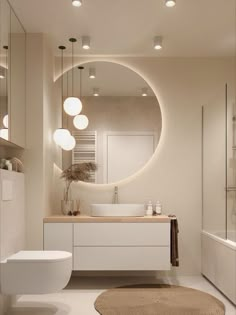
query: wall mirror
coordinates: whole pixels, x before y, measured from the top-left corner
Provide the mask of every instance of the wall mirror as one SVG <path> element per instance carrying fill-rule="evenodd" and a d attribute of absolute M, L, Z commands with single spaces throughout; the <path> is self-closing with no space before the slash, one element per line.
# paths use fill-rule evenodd
<path fill-rule="evenodd" d="M 81 71 L 77 66 L 63 75 L 63 97 L 72 96 L 72 82 L 74 89 L 74 95 L 80 98 L 83 106 L 81 114 L 86 115 L 89 121 L 87 128 L 79 131 L 74 125 L 73 117 L 63 113 L 64 124 L 76 138 L 76 147 L 71 151 L 63 151 L 63 169 L 68 168 L 71 164 L 86 161 L 93 161 L 97 164 L 98 168 L 91 178 L 91 183 L 102 184 L 113 183 L 132 175 L 142 168 L 149 160 L 152 156 L 158 144 L 160 137 L 162 125 L 161 113 L 158 101 L 154 93 L 148 84 L 139 75 L 128 68 L 118 64 L 109 62 L 94 62 L 81 65 L 85 68 Z M 74 81 L 72 78 L 72 72 L 74 72 Z"/>
<path fill-rule="evenodd" d="M 9 76 L 10 70 L 9 64 L 10 50 L 10 22 L 11 12 L 9 4 L 5 1 L 1 1 L 0 4 L 0 137 L 4 138 L 5 140 L 9 140 L 10 136 L 9 128 L 10 126 L 10 84 L 10 80 Z"/>
<path fill-rule="evenodd" d="M 0 39 L 0 73 L 2 73 L 0 81 L 0 137 L 13 143 L 21 147 L 25 147 L 25 97 L 26 55 L 26 33 L 21 23 L 6 0 L 0 0 L 0 16 L 1 14 L 0 25 L 1 30 Z"/>

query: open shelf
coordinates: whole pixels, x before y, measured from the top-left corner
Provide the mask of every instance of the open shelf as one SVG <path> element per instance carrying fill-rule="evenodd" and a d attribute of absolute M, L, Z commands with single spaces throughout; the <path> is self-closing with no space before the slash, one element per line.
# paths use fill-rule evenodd
<path fill-rule="evenodd" d="M 2 146 L 10 148 L 12 148 L 20 150 L 24 150 L 24 148 L 15 144 L 0 137 L 0 147 Z"/>

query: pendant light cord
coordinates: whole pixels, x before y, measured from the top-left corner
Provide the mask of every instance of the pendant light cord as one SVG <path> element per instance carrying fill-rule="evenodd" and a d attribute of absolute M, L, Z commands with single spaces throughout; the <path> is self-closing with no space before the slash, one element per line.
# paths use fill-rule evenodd
<path fill-rule="evenodd" d="M 68 71 L 67 74 L 67 97 L 69 97 L 69 80 Z"/>
<path fill-rule="evenodd" d="M 5 49 L 6 53 L 5 64 L 6 62 L 5 76 L 5 80 L 6 80 L 5 84 L 6 92 L 6 99 L 7 113 L 8 115 L 8 47 L 7 45 L 2 47 Z M 4 128 L 5 128 L 4 124 L 3 127 Z M 10 119 L 9 120 L 10 122 Z M 9 126 L 8 127 L 9 129 Z"/>
<path fill-rule="evenodd" d="M 64 118 L 63 120 L 64 115 L 63 106 L 63 72 L 64 68 L 63 59 L 63 49 L 61 49 L 61 75 L 62 73 L 61 82 L 61 120 L 62 118 L 61 125 L 63 129 L 63 122 Z"/>
<path fill-rule="evenodd" d="M 72 98 L 74 95 L 74 43 L 78 41 L 74 38 L 70 38 L 69 41 L 71 42 L 72 46 Z"/>
<path fill-rule="evenodd" d="M 74 43 L 72 40 L 72 96 L 74 96 Z"/>
<path fill-rule="evenodd" d="M 69 97 L 69 74 L 67 70 L 67 97 Z M 66 123 L 68 129 L 68 121 L 69 115 L 66 115 Z"/>
<path fill-rule="evenodd" d="M 81 101 L 82 93 L 82 69 L 80 69 L 80 99 Z"/>
<path fill-rule="evenodd" d="M 63 89 L 64 83 L 63 85 L 64 81 L 63 79 L 64 77 L 64 55 L 63 51 L 67 48 L 64 46 L 60 46 L 58 47 L 61 51 L 61 128 L 63 128 L 64 114 L 63 106 L 64 102 L 63 101 Z"/>
<path fill-rule="evenodd" d="M 80 90 L 79 91 L 80 95 L 79 96 L 81 101 L 82 95 L 82 72 L 84 69 L 84 67 L 83 66 L 79 66 L 78 68 L 80 71 L 79 78 L 80 76 Z"/>
<path fill-rule="evenodd" d="M 4 47 L 6 50 L 6 77 L 5 75 L 6 83 L 6 95 L 8 95 L 8 46 L 4 46 Z"/>

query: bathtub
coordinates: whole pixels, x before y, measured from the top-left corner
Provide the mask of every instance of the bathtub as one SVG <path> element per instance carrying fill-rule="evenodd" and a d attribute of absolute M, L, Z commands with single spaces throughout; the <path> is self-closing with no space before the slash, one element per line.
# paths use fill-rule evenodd
<path fill-rule="evenodd" d="M 228 235 L 231 240 L 225 240 L 223 237 L 225 233 L 217 232 L 213 234 L 202 230 L 202 274 L 208 279 L 224 294 L 236 305 L 236 242 L 232 241 L 233 239 L 235 240 L 236 233 L 233 231 L 229 232 Z"/>

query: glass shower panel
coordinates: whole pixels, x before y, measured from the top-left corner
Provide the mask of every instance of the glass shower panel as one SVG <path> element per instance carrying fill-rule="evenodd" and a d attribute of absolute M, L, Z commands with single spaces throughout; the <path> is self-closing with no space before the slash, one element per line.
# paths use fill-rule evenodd
<path fill-rule="evenodd" d="M 227 102 L 227 161 L 227 197 L 226 201 L 227 211 L 227 239 L 236 242 L 236 106 L 230 97 Z M 232 91 L 228 91 L 227 98 L 232 95 Z"/>
<path fill-rule="evenodd" d="M 224 93 L 220 93 L 216 99 L 218 100 L 212 104 L 207 105 L 202 108 L 202 177 L 202 189 L 203 223 L 203 230 L 219 236 L 223 238 L 227 238 L 226 229 L 226 197 L 227 193 L 225 189 L 226 185 L 226 178 L 225 174 L 226 166 L 226 156 L 225 152 L 226 146 L 226 113 L 225 108 Z"/>

